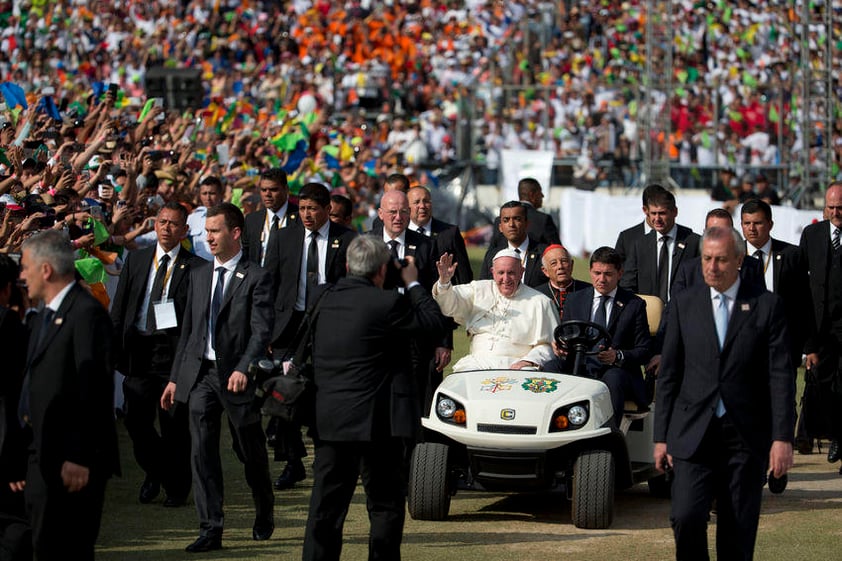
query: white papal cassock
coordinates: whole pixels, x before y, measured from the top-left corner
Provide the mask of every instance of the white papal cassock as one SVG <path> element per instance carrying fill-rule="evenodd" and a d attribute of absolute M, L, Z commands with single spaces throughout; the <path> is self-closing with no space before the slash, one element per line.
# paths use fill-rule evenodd
<path fill-rule="evenodd" d="M 470 353 L 458 361 L 453 367 L 454 371 L 459 371 L 509 368 L 511 364 L 523 360 L 541 365 L 553 358 L 551 343 L 554 329 L 558 323 L 558 315 L 551 300 L 536 290 L 521 284 L 513 296 L 508 298 L 501 294 L 493 280 L 480 280 L 461 285 L 441 285 L 435 282 L 432 292 L 444 315 L 449 316 L 466 329 L 471 342 Z"/>

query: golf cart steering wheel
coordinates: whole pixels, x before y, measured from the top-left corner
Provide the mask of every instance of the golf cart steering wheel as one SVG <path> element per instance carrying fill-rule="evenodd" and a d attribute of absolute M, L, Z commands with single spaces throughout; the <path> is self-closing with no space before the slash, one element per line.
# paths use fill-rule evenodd
<path fill-rule="evenodd" d="M 610 347 L 612 338 L 607 329 L 600 325 L 592 322 L 580 320 L 566 320 L 554 329 L 554 339 L 559 347 L 566 350 L 570 353 L 575 353 L 586 356 L 599 354 L 600 350 L 595 346 L 602 341 L 605 348 Z"/>

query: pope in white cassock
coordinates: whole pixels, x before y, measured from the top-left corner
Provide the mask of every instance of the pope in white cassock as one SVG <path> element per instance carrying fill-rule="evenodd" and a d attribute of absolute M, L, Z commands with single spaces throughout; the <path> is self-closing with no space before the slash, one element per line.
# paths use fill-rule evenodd
<path fill-rule="evenodd" d="M 530 287 L 522 284 L 523 264 L 515 250 L 503 249 L 494 256 L 492 267 L 492 280 L 481 280 L 454 286 L 450 282 L 456 268 L 452 255 L 445 253 L 437 263 L 439 277 L 433 288 L 432 292 L 443 313 L 465 327 L 471 342 L 470 353 L 454 364 L 454 371 L 497 369 L 516 369 L 539 366 L 554 357 L 551 345 L 554 329 L 558 323 L 558 314 L 549 298 Z"/>

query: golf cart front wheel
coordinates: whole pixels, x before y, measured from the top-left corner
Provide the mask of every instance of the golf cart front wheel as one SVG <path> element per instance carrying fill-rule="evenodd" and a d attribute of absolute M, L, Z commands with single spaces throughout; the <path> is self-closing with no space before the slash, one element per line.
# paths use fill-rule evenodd
<path fill-rule="evenodd" d="M 574 464 L 572 499 L 572 521 L 576 527 L 586 529 L 606 529 L 610 527 L 613 521 L 615 474 L 615 467 L 612 453 L 606 450 L 589 450 L 579 455 Z"/>
<path fill-rule="evenodd" d="M 449 450 L 447 446 L 439 443 L 420 443 L 415 448 L 412 455 L 410 470 L 408 494 L 408 510 L 413 519 L 439 521 L 446 519 L 449 511 L 451 496 L 448 481 L 448 456 Z"/>

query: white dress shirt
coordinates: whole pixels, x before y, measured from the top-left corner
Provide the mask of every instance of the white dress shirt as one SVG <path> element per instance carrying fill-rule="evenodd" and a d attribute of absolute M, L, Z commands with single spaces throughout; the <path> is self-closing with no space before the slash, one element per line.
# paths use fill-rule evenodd
<path fill-rule="evenodd" d="M 216 287 L 218 274 L 215 270 L 222 265 L 226 270 L 224 280 L 223 289 L 227 290 L 234 277 L 234 272 L 242 256 L 242 251 L 239 251 L 233 258 L 224 263 L 219 262 L 215 257 L 213 264 L 213 273 L 211 276 L 211 291 L 209 303 L 213 303 L 213 298 Z M 212 339 L 211 326 L 211 322 L 208 320 L 207 333 L 207 343 L 205 351 L 205 358 L 209 360 L 216 360 L 216 353 L 211 343 Z"/>

